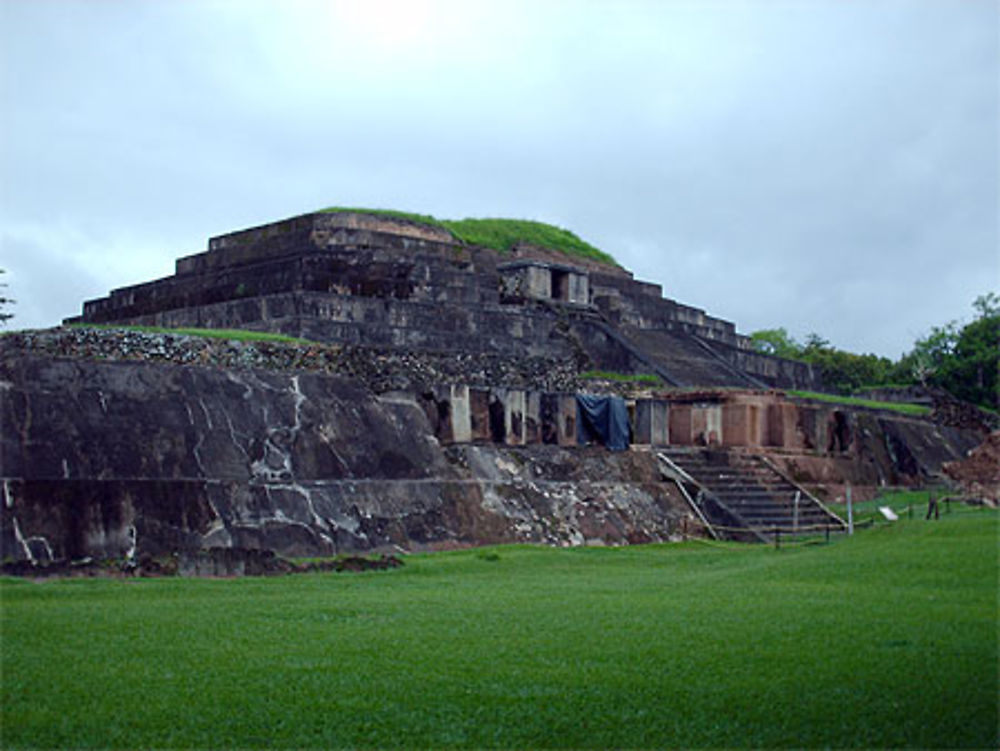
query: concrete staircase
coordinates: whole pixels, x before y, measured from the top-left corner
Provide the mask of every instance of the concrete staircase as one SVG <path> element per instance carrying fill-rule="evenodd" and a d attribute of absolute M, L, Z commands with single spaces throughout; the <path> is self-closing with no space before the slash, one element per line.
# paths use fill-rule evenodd
<path fill-rule="evenodd" d="M 718 449 L 669 447 L 658 451 L 663 472 L 677 481 L 706 523 L 715 529 L 714 536 L 735 539 L 771 540 L 776 535 L 802 535 L 845 530 L 846 524 L 814 497 L 781 473 L 763 457 Z"/>

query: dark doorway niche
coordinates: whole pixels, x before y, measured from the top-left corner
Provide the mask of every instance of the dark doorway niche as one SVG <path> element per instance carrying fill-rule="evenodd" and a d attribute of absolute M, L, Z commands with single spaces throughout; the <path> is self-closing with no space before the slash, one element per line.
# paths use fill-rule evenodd
<path fill-rule="evenodd" d="M 848 450 L 851 442 L 851 433 L 846 414 L 838 410 L 833 412 L 828 421 L 828 441 L 827 450 L 830 452 L 844 452 Z"/>
<path fill-rule="evenodd" d="M 569 272 L 555 269 L 551 269 L 551 282 L 552 298 L 557 300 L 566 301 L 570 300 L 570 276 Z"/>
<path fill-rule="evenodd" d="M 435 400 L 436 412 L 436 420 L 435 431 L 438 438 L 449 441 L 454 439 L 451 422 L 451 406 L 450 401 L 446 399 Z"/>
<path fill-rule="evenodd" d="M 559 441 L 559 431 L 558 416 L 559 408 L 557 395 L 545 393 L 541 395 L 540 406 L 540 414 L 542 434 L 542 441 L 546 444 L 557 444 Z"/>
<path fill-rule="evenodd" d="M 495 443 L 504 443 L 506 438 L 505 417 L 505 408 L 503 402 L 499 399 L 495 397 L 491 397 L 489 408 L 489 424 L 491 440 Z"/>

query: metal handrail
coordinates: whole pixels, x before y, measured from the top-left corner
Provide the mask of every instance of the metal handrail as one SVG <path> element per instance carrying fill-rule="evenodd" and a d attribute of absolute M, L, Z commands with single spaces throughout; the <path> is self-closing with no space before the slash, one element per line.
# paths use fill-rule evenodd
<path fill-rule="evenodd" d="M 780 477 L 794 487 L 826 513 L 837 521 L 842 525 L 846 527 L 847 523 L 831 510 L 817 498 L 793 480 L 765 455 L 756 455 L 760 460 Z"/>
<path fill-rule="evenodd" d="M 711 523 L 707 519 L 696 501 L 692 499 L 684 485 L 684 481 L 690 483 L 698 488 L 698 483 L 685 471 L 674 462 L 667 456 L 661 452 L 657 452 L 657 456 L 661 462 L 665 463 L 673 475 L 672 479 L 680 490 L 683 496 L 712 536 L 716 539 L 721 539 Z M 699 487 L 699 494 L 702 492 Z"/>

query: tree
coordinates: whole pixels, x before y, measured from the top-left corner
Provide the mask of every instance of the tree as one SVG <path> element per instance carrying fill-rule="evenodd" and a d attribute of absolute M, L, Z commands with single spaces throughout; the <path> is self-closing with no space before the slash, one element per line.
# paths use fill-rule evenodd
<path fill-rule="evenodd" d="M 893 364 L 889 359 L 872 354 L 859 355 L 829 346 L 829 342 L 814 334 L 809 337 L 801 359 L 819 369 L 823 381 L 827 387 L 843 394 L 849 394 L 861 388 L 884 384 L 889 382 Z"/>
<path fill-rule="evenodd" d="M 798 342 L 783 328 L 760 330 L 751 334 L 751 345 L 755 351 L 808 363 L 818 369 L 825 384 L 831 389 L 847 394 L 859 388 L 889 382 L 893 364 L 889 359 L 870 354 L 858 355 L 834 348 L 827 339 L 816 333 L 809 334 L 804 345 Z"/>
<path fill-rule="evenodd" d="M 831 349 L 830 342 L 820 335 L 814 332 L 807 335 L 804 349 L 806 353 L 811 351 L 815 352 L 819 352 L 823 350 Z"/>
<path fill-rule="evenodd" d="M 790 336 L 785 328 L 778 328 L 774 329 L 767 329 L 754 332 L 750 335 L 751 345 L 754 351 L 789 359 L 798 359 L 802 353 L 802 346 Z"/>
<path fill-rule="evenodd" d="M 946 361 L 951 358 L 960 335 L 958 321 L 952 321 L 942 326 L 935 326 L 927 336 L 917 339 L 911 352 L 901 358 L 901 364 L 907 368 L 912 379 L 920 384 L 927 385 L 932 376 L 939 371 Z"/>
<path fill-rule="evenodd" d="M 959 398 L 994 409 L 998 408 L 998 370 L 1000 362 L 1000 301 L 993 293 L 978 298 L 973 306 L 981 315 L 959 330 L 947 356 L 943 357 L 932 380 L 940 386 Z"/>
<path fill-rule="evenodd" d="M 820 334 L 810 333 L 801 345 L 783 328 L 761 330 L 751 334 L 751 345 L 755 351 L 809 363 L 819 371 L 826 388 L 842 393 L 849 393 L 865 386 L 919 384 L 944 389 L 957 398 L 993 409 L 1000 407 L 998 375 L 1000 368 L 1000 295 L 990 292 L 976 298 L 972 305 L 977 314 L 977 318 L 967 325 L 954 321 L 932 328 L 929 334 L 916 340 L 912 350 L 895 363 L 886 358 L 871 354 L 859 355 L 834 348 Z"/>
<path fill-rule="evenodd" d="M 5 326 L 8 320 L 12 319 L 14 314 L 9 312 L 5 309 L 8 305 L 13 304 L 15 300 L 7 297 L 3 290 L 7 287 L 6 283 L 0 282 L 0 325 Z M 0 274 L 5 274 L 7 270 L 0 268 Z"/>
<path fill-rule="evenodd" d="M 990 318 L 1000 315 L 1000 296 L 993 292 L 989 292 L 976 298 L 973 303 L 973 307 L 979 315 L 979 319 Z"/>
<path fill-rule="evenodd" d="M 1000 365 L 1000 297 L 991 292 L 976 298 L 972 306 L 978 315 L 971 323 L 961 326 L 956 320 L 932 329 L 928 335 L 917 340 L 912 351 L 906 354 L 900 361 L 900 367 L 908 370 L 916 380 L 922 384 L 942 388 L 958 398 L 994 409 L 998 407 L 998 369 Z"/>

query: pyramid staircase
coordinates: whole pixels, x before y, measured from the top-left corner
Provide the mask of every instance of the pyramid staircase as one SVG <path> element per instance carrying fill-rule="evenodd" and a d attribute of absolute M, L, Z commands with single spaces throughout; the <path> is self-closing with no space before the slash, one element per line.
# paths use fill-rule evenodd
<path fill-rule="evenodd" d="M 763 456 L 713 449 L 669 447 L 657 451 L 663 475 L 676 482 L 713 537 L 725 539 L 771 541 L 777 536 L 800 536 L 846 531 L 846 523 L 805 490 L 783 474 Z"/>
<path fill-rule="evenodd" d="M 656 365 L 658 374 L 667 375 L 668 382 L 683 387 L 726 387 L 759 388 L 767 386 L 747 373 L 736 368 L 693 334 L 656 329 L 640 329 L 632 327 L 622 327 L 621 331 L 625 339 Z"/>

